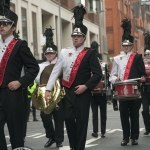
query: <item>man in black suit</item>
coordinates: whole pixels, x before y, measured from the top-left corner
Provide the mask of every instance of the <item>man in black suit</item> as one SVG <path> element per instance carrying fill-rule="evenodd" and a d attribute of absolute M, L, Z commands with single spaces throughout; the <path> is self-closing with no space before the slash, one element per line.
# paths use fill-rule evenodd
<path fill-rule="evenodd" d="M 63 103 L 65 118 L 66 129 L 68 134 L 69 142 L 71 150 L 84 150 L 85 146 L 87 131 L 89 115 L 90 102 L 92 98 L 91 92 L 101 79 L 102 72 L 95 51 L 91 50 L 83 45 L 86 39 L 87 27 L 82 24 L 83 19 L 83 15 L 86 13 L 85 9 L 82 4 L 73 9 L 74 11 L 74 16 L 82 20 L 75 19 L 75 24 L 74 29 L 71 35 L 73 43 L 73 46 L 61 50 L 57 63 L 56 63 L 48 81 L 46 89 L 45 97 L 48 102 L 51 97 L 51 90 L 53 89 L 53 85 L 56 80 L 63 70 L 63 74 L 62 85 L 64 86 L 66 94 L 62 102 Z M 91 73 L 94 75 L 91 77 Z"/>
<path fill-rule="evenodd" d="M 140 78 L 140 82 L 144 82 L 146 76 L 144 63 L 141 54 L 133 53 L 132 50 L 134 41 L 134 37 L 130 35 L 131 31 L 131 24 L 130 20 L 126 19 L 125 19 L 121 22 L 123 22 L 122 26 L 124 30 L 124 33 L 122 39 L 122 44 L 123 54 L 121 54 L 115 57 L 114 58 L 113 64 L 109 80 L 113 85 L 115 82 L 127 80 L 129 79 Z M 139 107 L 140 101 L 138 98 L 134 99 L 127 100 L 122 98 L 119 102 L 119 106 L 121 122 L 123 131 L 123 141 L 121 142 L 121 146 L 126 146 L 129 142 L 129 137 L 131 140 L 131 144 L 134 145 L 138 145 L 139 131 Z"/>
<path fill-rule="evenodd" d="M 103 55 L 99 54 L 98 49 L 99 46 L 97 42 L 95 41 L 94 40 L 91 44 L 91 49 L 95 50 L 96 51 L 100 66 L 101 66 L 102 72 L 102 79 L 92 92 L 92 96 L 91 105 L 92 115 L 93 131 L 92 136 L 96 138 L 98 137 L 98 124 L 99 119 L 98 112 L 98 107 L 100 110 L 100 115 L 101 133 L 101 137 L 103 138 L 105 137 L 106 129 L 107 111 L 107 101 L 106 92 L 108 88 L 108 81 L 109 77 L 107 65 L 105 62 L 102 62 L 102 56 Z"/>
<path fill-rule="evenodd" d="M 0 12 L 3 17 L 1 17 L 0 22 L 0 32 L 1 36 L 0 43 L 0 149 L 3 150 L 7 150 L 7 146 L 4 131 L 4 126 L 6 122 L 7 124 L 10 136 L 10 140 L 12 148 L 13 149 L 20 147 L 24 147 L 24 139 L 23 141 L 24 135 L 24 100 L 27 100 L 24 98 L 23 89 L 26 88 L 34 80 L 38 73 L 39 69 L 37 62 L 33 56 L 28 46 L 27 45 L 26 41 L 21 40 L 16 38 L 14 38 L 13 34 L 15 33 L 18 17 L 15 13 L 9 10 L 5 9 L 5 11 L 1 12 Z M 27 69 L 27 73 L 21 77 L 21 72 L 24 65 Z"/>

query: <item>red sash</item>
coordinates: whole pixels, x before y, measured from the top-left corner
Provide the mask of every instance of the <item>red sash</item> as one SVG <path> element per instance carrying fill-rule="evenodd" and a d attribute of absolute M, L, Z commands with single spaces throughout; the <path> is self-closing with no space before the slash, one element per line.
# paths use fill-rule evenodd
<path fill-rule="evenodd" d="M 77 57 L 74 64 L 72 69 L 71 72 L 70 76 L 69 81 L 67 81 L 63 79 L 62 80 L 62 85 L 68 88 L 70 88 L 75 79 L 77 72 L 79 68 L 81 62 L 88 50 L 86 49 L 85 49 L 81 51 Z"/>
<path fill-rule="evenodd" d="M 8 45 L 4 54 L 0 63 L 0 86 L 2 84 L 5 72 L 5 71 L 7 64 L 8 61 L 13 49 L 16 44 L 18 40 L 12 39 L 12 40 Z"/>
<path fill-rule="evenodd" d="M 129 75 L 133 61 L 136 54 L 137 53 L 133 53 L 131 54 L 126 67 L 124 75 L 124 80 L 128 80 Z"/>

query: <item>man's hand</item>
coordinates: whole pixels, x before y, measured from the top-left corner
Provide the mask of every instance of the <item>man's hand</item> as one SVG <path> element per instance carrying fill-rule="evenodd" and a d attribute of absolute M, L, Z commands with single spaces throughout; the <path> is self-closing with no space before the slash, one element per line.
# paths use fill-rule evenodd
<path fill-rule="evenodd" d="M 121 80 L 117 77 L 115 81 L 116 82 L 120 81 Z"/>
<path fill-rule="evenodd" d="M 77 93 L 78 95 L 83 93 L 87 88 L 85 85 L 79 85 L 74 88 L 76 89 L 75 91 L 76 95 Z"/>
<path fill-rule="evenodd" d="M 8 84 L 8 88 L 13 91 L 17 90 L 21 85 L 21 83 L 20 82 L 16 80 L 17 81 L 13 81 Z"/>
<path fill-rule="evenodd" d="M 145 80 L 146 80 L 144 76 L 143 75 L 140 79 L 140 82 L 145 82 Z"/>
<path fill-rule="evenodd" d="M 46 90 L 45 93 L 45 99 L 48 103 L 51 99 L 51 92 Z"/>

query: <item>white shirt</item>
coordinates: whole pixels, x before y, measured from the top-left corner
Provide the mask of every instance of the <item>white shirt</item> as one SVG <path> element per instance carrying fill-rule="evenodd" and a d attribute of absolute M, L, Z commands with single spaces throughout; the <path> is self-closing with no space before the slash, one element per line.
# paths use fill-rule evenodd
<path fill-rule="evenodd" d="M 50 65 L 51 64 L 56 64 L 57 60 L 57 56 L 55 59 L 50 62 L 48 61 L 44 62 L 40 64 L 39 63 L 39 68 L 40 68 L 39 72 L 35 80 L 36 83 L 39 84 L 40 84 L 40 78 L 41 74 L 46 66 Z"/>
<path fill-rule="evenodd" d="M 54 83 L 59 76 L 62 71 L 63 71 L 63 79 L 67 81 L 69 81 L 71 71 L 77 57 L 80 52 L 84 49 L 84 45 L 83 45 L 76 49 L 73 45 L 73 47 L 66 48 L 61 50 L 60 55 L 56 64 L 54 67 L 47 84 L 46 89 L 47 90 L 51 90 L 49 91 L 53 90 L 53 87 Z"/>
<path fill-rule="evenodd" d="M 0 39 L 0 61 L 1 62 L 3 56 L 8 45 L 14 37 L 13 35 L 12 35 L 8 37 L 3 41 L 4 40 Z"/>
<path fill-rule="evenodd" d="M 133 52 L 132 51 L 130 52 L 126 53 L 128 54 L 124 53 L 119 55 L 115 57 L 114 58 L 113 64 L 111 72 L 109 79 L 109 81 L 113 84 L 114 84 L 116 79 L 117 79 L 117 76 L 122 82 L 123 80 L 125 71 L 127 63 L 130 57 L 130 56 Z"/>

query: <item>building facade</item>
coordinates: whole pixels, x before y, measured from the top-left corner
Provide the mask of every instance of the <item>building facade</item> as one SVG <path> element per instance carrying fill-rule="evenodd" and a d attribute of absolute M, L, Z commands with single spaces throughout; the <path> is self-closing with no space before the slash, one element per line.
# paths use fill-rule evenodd
<path fill-rule="evenodd" d="M 74 23 L 73 14 L 71 10 L 74 7 L 78 4 L 81 3 L 85 5 L 87 9 L 87 13 L 83 22 L 83 24 L 87 26 L 88 30 L 85 45 L 89 47 L 92 41 L 96 41 L 99 43 L 104 43 L 105 40 L 107 43 L 106 37 L 106 31 L 104 27 L 101 34 L 99 31 L 100 31 L 99 24 L 99 15 L 97 12 L 97 2 L 100 0 L 12 0 L 11 3 L 11 10 L 12 10 L 17 13 L 18 17 L 18 23 L 17 28 L 20 32 L 20 38 L 21 38 L 27 41 L 29 46 L 35 57 L 35 58 L 39 60 L 42 59 L 42 49 L 44 42 L 44 40 L 43 33 L 45 29 L 51 26 L 51 27 L 56 30 L 53 30 L 54 34 L 54 39 L 53 37 L 54 42 L 58 47 L 59 52 L 62 48 L 72 46 L 71 34 L 72 32 Z M 107 44 L 106 42 L 105 45 L 105 50 L 101 51 L 103 52 L 107 52 L 107 47 L 106 49 Z M 104 38 L 99 38 L 102 36 Z M 98 41 L 103 40 L 102 42 Z M 102 18 L 105 19 L 105 17 Z M 105 21 L 102 22 L 105 23 Z"/>
<path fill-rule="evenodd" d="M 141 54 L 144 54 L 144 33 L 149 32 L 150 32 L 150 14 L 149 10 L 150 0 L 113 0 L 113 4 L 111 0 L 107 0 L 105 1 L 106 3 L 106 30 L 108 41 L 108 55 L 111 57 L 113 57 L 119 54 L 122 50 L 122 45 L 121 47 L 123 31 L 121 27 L 121 20 L 127 18 L 131 20 L 132 28 L 131 34 L 134 36 L 134 52 L 137 52 Z M 142 6 L 142 1 L 145 4 L 143 5 Z M 149 2 L 149 4 L 148 4 L 144 2 Z M 111 6 L 110 4 L 111 2 Z"/>

